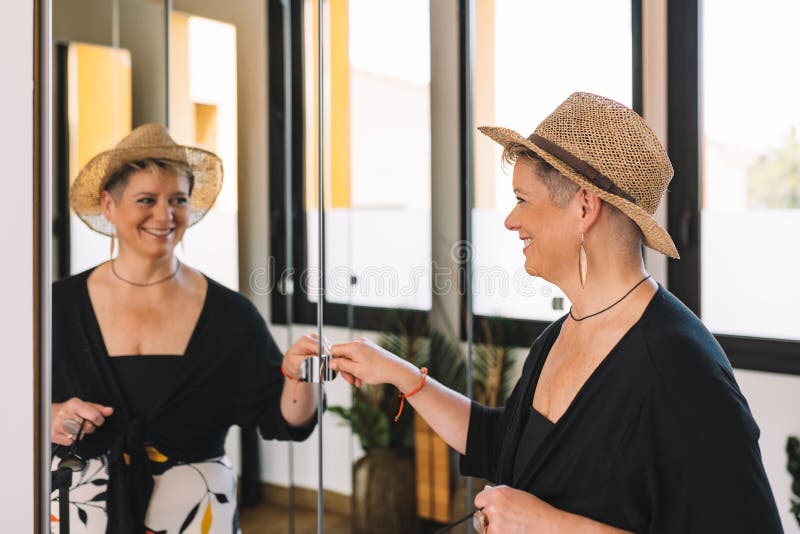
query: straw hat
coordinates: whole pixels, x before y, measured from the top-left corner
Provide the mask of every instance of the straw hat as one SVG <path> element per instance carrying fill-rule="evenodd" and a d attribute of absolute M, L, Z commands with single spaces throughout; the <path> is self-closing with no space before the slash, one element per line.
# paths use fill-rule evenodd
<path fill-rule="evenodd" d="M 104 216 L 101 204 L 101 194 L 109 178 L 126 163 L 147 159 L 166 159 L 185 164 L 191 169 L 194 176 L 194 184 L 189 200 L 189 227 L 198 222 L 212 206 L 221 188 L 223 171 L 221 159 L 216 155 L 203 149 L 178 145 L 170 136 L 166 128 L 159 124 L 145 124 L 136 128 L 116 145 L 113 149 L 102 152 L 91 159 L 82 169 L 70 187 L 70 205 L 83 222 L 93 230 L 108 236 L 113 235 L 114 227 Z"/>
<path fill-rule="evenodd" d="M 566 177 L 622 211 L 641 228 L 645 245 L 670 257 L 678 259 L 679 255 L 671 237 L 652 217 L 673 176 L 673 168 L 664 148 L 642 117 L 624 105 L 604 97 L 588 93 L 576 92 L 571 95 L 536 128 L 535 132 L 527 138 L 510 129 L 495 127 L 479 127 L 480 131 L 501 145 L 520 144 L 536 153 Z"/>

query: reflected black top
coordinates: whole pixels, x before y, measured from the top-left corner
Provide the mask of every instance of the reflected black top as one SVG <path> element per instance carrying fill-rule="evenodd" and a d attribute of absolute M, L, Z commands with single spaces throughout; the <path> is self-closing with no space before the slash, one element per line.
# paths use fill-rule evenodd
<path fill-rule="evenodd" d="M 267 329 L 265 322 L 251 302 L 241 295 L 209 279 L 205 302 L 180 364 L 180 372 L 164 378 L 160 390 L 147 399 L 146 415 L 140 416 L 135 406 L 141 400 L 131 397 L 134 405 L 130 407 L 112 367 L 123 363 L 110 362 L 88 292 L 87 281 L 90 270 L 53 284 L 53 353 L 52 402 L 63 402 L 73 397 L 113 407 L 114 412 L 101 427 L 80 442 L 77 453 L 87 459 L 109 453 L 109 477 L 107 503 L 108 532 L 116 534 L 141 534 L 153 484 L 149 462 L 143 448 L 147 442 L 171 460 L 187 462 L 199 461 L 224 455 L 224 440 L 230 426 L 258 427 L 264 439 L 299 440 L 308 438 L 314 427 L 294 428 L 281 417 L 280 402 L 284 379 L 280 369 L 282 355 Z M 153 378 L 149 376 L 141 386 L 148 386 Z"/>
<path fill-rule="evenodd" d="M 158 400 L 169 393 L 169 388 L 177 381 L 182 364 L 183 356 L 165 355 L 148 355 L 144 356 L 120 356 L 110 357 L 112 371 L 120 388 L 121 393 L 133 418 L 147 418 L 151 416 L 157 407 Z"/>
<path fill-rule="evenodd" d="M 519 450 L 525 443 L 524 415 L 529 413 L 538 375 L 566 317 L 550 325 L 535 341 L 519 379 L 504 408 L 489 408 L 472 403 L 465 455 L 461 457 L 461 472 L 529 492 L 557 508 L 632 532 L 705 533 L 775 533 L 783 531 L 758 447 L 759 432 L 722 349 L 697 317 L 661 286 L 639 320 L 634 324 L 586 381 L 568 408 L 525 461 Z"/>

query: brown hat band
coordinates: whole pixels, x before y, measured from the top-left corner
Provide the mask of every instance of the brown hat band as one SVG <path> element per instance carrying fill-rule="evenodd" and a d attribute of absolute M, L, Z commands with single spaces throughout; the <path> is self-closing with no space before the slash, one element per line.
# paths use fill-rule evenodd
<path fill-rule="evenodd" d="M 571 167 L 594 185 L 599 188 L 636 204 L 636 197 L 621 189 L 608 178 L 588 163 L 582 160 L 550 141 L 534 133 L 527 137 L 530 141 L 539 146 Z"/>

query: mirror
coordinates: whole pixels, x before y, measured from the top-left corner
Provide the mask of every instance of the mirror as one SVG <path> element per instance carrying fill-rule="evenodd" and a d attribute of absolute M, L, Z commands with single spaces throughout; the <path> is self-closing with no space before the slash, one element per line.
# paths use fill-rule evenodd
<path fill-rule="evenodd" d="M 433 16 L 457 26 L 455 3 L 442 13 L 427 0 L 400 3 L 383 1 L 215 2 L 211 0 L 53 0 L 54 81 L 53 280 L 67 280 L 119 256 L 119 242 L 91 230 L 69 207 L 70 184 L 94 155 L 112 148 L 133 129 L 150 122 L 165 124 L 176 143 L 211 151 L 222 158 L 225 177 L 217 201 L 175 250 L 180 261 L 251 300 L 282 352 L 301 335 L 319 330 L 334 343 L 365 336 L 389 344 L 399 330 L 407 330 L 406 344 L 430 335 L 429 322 L 439 322 L 452 347 L 458 347 L 458 294 L 434 289 L 433 265 L 436 255 L 451 269 L 445 278 L 451 289 L 459 284 L 450 245 L 458 239 L 458 175 L 453 173 L 444 212 L 450 229 L 434 228 L 433 131 L 437 119 L 453 137 L 459 119 L 455 109 L 444 119 L 434 116 Z M 182 513 L 168 520 L 190 533 L 220 523 L 251 532 L 290 532 L 310 530 L 372 532 L 378 525 L 430 530 L 451 520 L 456 496 L 455 455 L 408 409 L 385 442 L 368 442 L 340 415 L 366 402 L 381 407 L 388 419 L 397 406 L 396 391 L 386 387 L 357 393 L 339 378 L 324 385 L 329 411 L 311 436 L 303 442 L 263 441 L 256 431 L 233 428 L 227 435 L 223 457 L 196 469 L 206 480 L 197 496 L 190 481 L 170 488 Z M 80 502 L 73 498 L 66 516 L 55 492 L 50 503 L 54 518 L 63 527 L 67 517 L 73 532 L 94 528 L 104 513 L 102 477 L 85 478 L 86 470 L 69 481 L 84 487 Z M 95 317 L 94 350 L 109 353 L 92 295 L 82 301 L 83 311 Z M 378 503 L 380 476 L 390 471 L 399 501 Z M 237 473 L 238 496 L 214 488 L 221 473 Z M 457 93 L 459 80 L 451 77 L 444 86 L 451 102 Z M 448 64 L 457 65 L 456 41 L 447 43 Z M 111 382 L 123 383 L 122 371 L 106 366 Z M 168 455 L 150 450 L 149 460 L 156 463 Z M 105 469 L 77 448 L 92 469 Z M 324 293 L 320 300 L 319 273 L 325 273 Z M 388 28 L 373 24 L 375 19 L 394 21 Z M 320 304 L 325 328 L 316 325 Z M 160 521 L 151 503 L 149 519 Z M 152 375 L 147 387 L 160 387 Z M 167 485 L 162 477 L 154 491 Z"/>
<path fill-rule="evenodd" d="M 225 2 L 197 1 L 164 2 L 149 0 L 53 0 L 54 160 L 53 193 L 53 280 L 59 280 L 86 271 L 118 254 L 108 238 L 89 229 L 69 208 L 69 187 L 81 168 L 95 155 L 114 146 L 135 127 L 152 122 L 169 125 L 170 135 L 179 144 L 199 147 L 219 155 L 223 162 L 225 177 L 216 202 L 200 224 L 192 228 L 176 250 L 178 258 L 224 286 L 251 298 L 264 316 L 268 316 L 265 296 L 255 294 L 249 285 L 249 273 L 265 263 L 267 244 L 263 236 L 266 190 L 266 18 L 265 7 L 244 1 Z M 275 524 L 275 517 L 286 516 L 286 505 L 274 511 L 264 503 L 260 461 L 263 445 L 253 430 L 240 434 L 236 426 L 227 435 L 224 451 L 233 469 L 239 473 L 241 502 L 263 508 L 270 520 L 250 519 L 252 525 Z M 246 525 L 249 519 L 243 512 L 240 518 L 223 505 L 229 496 L 208 486 L 212 498 L 198 500 L 198 506 L 186 508 L 185 526 L 193 529 L 207 524 L 210 510 L 218 524 L 229 513 L 231 522 Z M 94 504 L 71 505 L 70 520 L 73 532 L 96 522 L 98 495 Z M 272 332 L 283 350 L 289 345 L 281 332 Z M 59 517 L 56 499 L 51 502 L 55 517 Z M 262 532 L 253 526 L 248 532 Z"/>

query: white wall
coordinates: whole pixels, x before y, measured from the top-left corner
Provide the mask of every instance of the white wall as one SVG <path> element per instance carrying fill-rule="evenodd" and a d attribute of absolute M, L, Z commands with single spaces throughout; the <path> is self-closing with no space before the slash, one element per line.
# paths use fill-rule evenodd
<path fill-rule="evenodd" d="M 736 369 L 735 375 L 741 389 L 749 404 L 753 415 L 762 432 L 759 443 L 765 468 L 781 517 L 785 533 L 800 533 L 800 527 L 789 511 L 791 478 L 786 469 L 787 457 L 785 450 L 788 435 L 800 436 L 800 415 L 797 410 L 800 405 L 800 377 L 796 376 Z"/>
<path fill-rule="evenodd" d="M 33 2 L 7 2 L 0 2 L 0 63 L 3 67 L 3 82 L 0 86 L 0 150 L 4 163 L 3 187 L 5 202 L 0 214 L 3 258 L 0 262 L 0 330 L 3 340 L 3 371 L 0 375 L 0 403 L 2 407 L 4 435 L 0 448 L 0 456 L 13 459 L 4 466 L 4 483 L 0 489 L 0 507 L 4 532 L 34 532 L 34 431 L 33 318 L 33 183 Z"/>

